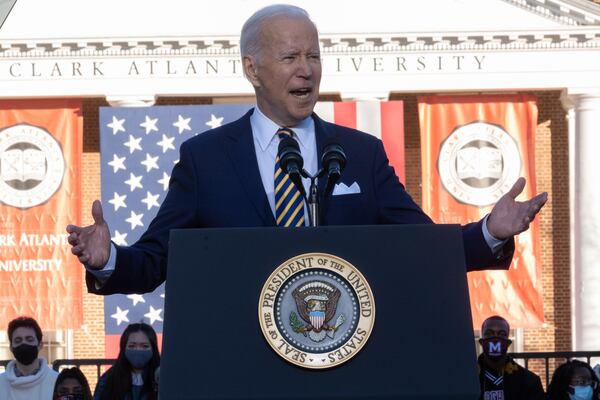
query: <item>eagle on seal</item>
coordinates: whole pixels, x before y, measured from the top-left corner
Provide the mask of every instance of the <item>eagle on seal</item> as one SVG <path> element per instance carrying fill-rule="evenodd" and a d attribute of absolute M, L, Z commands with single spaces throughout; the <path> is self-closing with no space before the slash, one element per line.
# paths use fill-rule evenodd
<path fill-rule="evenodd" d="M 319 333 L 322 331 L 336 331 L 339 325 L 334 326 L 327 323 L 336 315 L 337 304 L 341 294 L 339 290 L 331 286 L 331 284 L 321 281 L 311 281 L 297 288 L 292 292 L 296 305 L 298 311 L 301 317 L 308 325 L 293 330 L 303 333 L 309 332 Z"/>

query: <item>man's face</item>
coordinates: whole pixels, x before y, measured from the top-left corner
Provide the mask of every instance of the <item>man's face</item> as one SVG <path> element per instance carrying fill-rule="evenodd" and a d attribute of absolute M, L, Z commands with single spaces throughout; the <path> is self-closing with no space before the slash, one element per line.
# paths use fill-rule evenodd
<path fill-rule="evenodd" d="M 318 97 L 321 74 L 321 66 L 318 34 L 313 24 L 307 18 L 284 16 L 270 18 L 264 22 L 260 39 L 260 49 L 257 57 L 249 56 L 244 57 L 244 67 L 246 75 L 255 88 L 258 106 L 265 115 L 281 126 L 292 127 L 296 125 L 311 114 Z"/>
<path fill-rule="evenodd" d="M 34 329 L 27 327 L 20 327 L 15 329 L 12 336 L 11 344 L 12 348 L 16 348 L 22 344 L 27 344 L 36 346 L 40 346 Z"/>
<path fill-rule="evenodd" d="M 500 337 L 508 339 L 509 333 L 509 327 L 508 322 L 502 320 L 496 319 L 490 319 L 485 322 L 482 328 L 482 338 L 496 337 Z"/>

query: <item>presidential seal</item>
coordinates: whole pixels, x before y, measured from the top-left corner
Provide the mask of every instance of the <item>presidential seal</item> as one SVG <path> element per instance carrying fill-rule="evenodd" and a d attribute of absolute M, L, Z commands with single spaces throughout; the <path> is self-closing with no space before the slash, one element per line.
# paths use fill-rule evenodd
<path fill-rule="evenodd" d="M 45 202 L 56 192 L 61 185 L 65 170 L 65 162 L 60 144 L 46 129 L 23 123 L 8 127 L 0 131 L 0 202 L 15 207 L 24 209 L 36 206 Z"/>
<path fill-rule="evenodd" d="M 333 255 L 321 253 L 310 253 L 297 256 L 284 262 L 270 275 L 261 292 L 258 308 L 260 324 L 264 337 L 275 352 L 286 361 L 305 368 L 320 369 L 333 367 L 348 361 L 360 351 L 367 341 L 372 331 L 375 317 L 375 304 L 372 291 L 363 275 L 349 262 Z"/>
<path fill-rule="evenodd" d="M 521 160 L 517 143 L 508 132 L 499 126 L 484 122 L 473 122 L 456 128 L 442 144 L 439 154 L 438 167 L 440 178 L 443 186 L 447 192 L 460 202 L 480 207 L 496 203 L 499 198 L 506 193 L 518 178 L 521 170 Z"/>

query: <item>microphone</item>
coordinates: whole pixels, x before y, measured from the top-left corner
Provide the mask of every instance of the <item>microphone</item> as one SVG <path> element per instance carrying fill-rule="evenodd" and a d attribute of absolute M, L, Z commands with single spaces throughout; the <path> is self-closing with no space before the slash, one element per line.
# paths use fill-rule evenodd
<path fill-rule="evenodd" d="M 325 193 L 330 193 L 334 186 L 341 176 L 346 164 L 346 157 L 343 149 L 341 145 L 330 140 L 324 147 L 322 159 L 322 165 L 324 169 L 328 174 L 328 178 Z"/>
<path fill-rule="evenodd" d="M 299 146 L 296 140 L 291 137 L 283 137 L 280 141 L 278 148 L 278 154 L 280 166 L 283 172 L 289 175 L 290 178 L 302 195 L 305 195 L 301 172 L 303 168 L 303 159 L 301 155 Z"/>

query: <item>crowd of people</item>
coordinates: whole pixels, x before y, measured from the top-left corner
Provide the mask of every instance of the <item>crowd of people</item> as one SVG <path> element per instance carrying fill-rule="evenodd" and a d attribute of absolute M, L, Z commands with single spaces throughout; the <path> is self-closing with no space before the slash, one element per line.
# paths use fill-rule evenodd
<path fill-rule="evenodd" d="M 557 367 L 545 393 L 539 376 L 518 364 L 507 354 L 508 349 L 512 342 L 509 338 L 510 327 L 507 320 L 499 316 L 492 316 L 485 320 L 481 329 L 481 338 L 479 342 L 482 348 L 482 354 L 478 357 L 479 377 L 481 393 L 480 400 L 585 400 L 600 399 L 599 378 L 589 364 L 578 360 L 570 360 Z"/>
<path fill-rule="evenodd" d="M 160 358 L 156 333 L 150 325 L 143 323 L 128 324 L 120 339 L 120 351 L 115 364 L 101 376 L 92 395 L 88 381 L 80 369 L 76 367 L 62 369 L 59 373 L 50 368 L 47 362 L 39 353 L 43 346 L 42 331 L 38 323 L 31 317 L 19 317 L 9 322 L 8 333 L 10 349 L 15 359 L 7 364 L 5 372 L 0 375 L 0 399 L 7 400 L 156 400 L 158 396 L 158 382 Z"/>
<path fill-rule="evenodd" d="M 76 367 L 62 369 L 59 373 L 50 368 L 46 360 L 38 355 L 43 345 L 41 328 L 32 317 L 20 317 L 9 322 L 8 331 L 10 347 L 15 359 L 8 364 L 4 373 L 0 374 L 0 400 L 154 400 L 158 399 L 160 356 L 156 333 L 150 325 L 143 323 L 136 323 L 128 325 L 121 336 L 119 354 L 115 364 L 100 377 L 93 393 L 84 374 Z M 482 352 L 478 359 L 481 400 L 592 400 L 600 399 L 599 377 L 588 363 L 577 360 L 570 360 L 557 367 L 545 393 L 539 376 L 518 364 L 507 353 L 512 342 L 509 338 L 510 327 L 507 321 L 499 316 L 492 316 L 482 323 L 480 342 Z"/>

